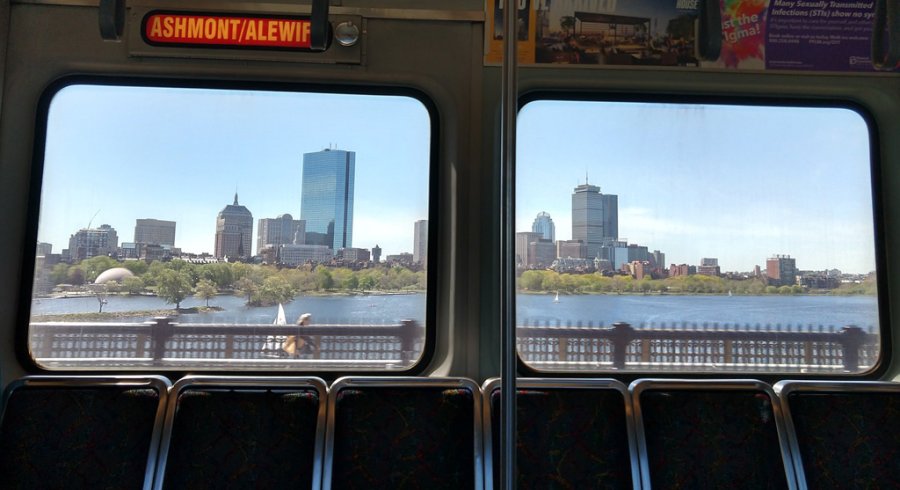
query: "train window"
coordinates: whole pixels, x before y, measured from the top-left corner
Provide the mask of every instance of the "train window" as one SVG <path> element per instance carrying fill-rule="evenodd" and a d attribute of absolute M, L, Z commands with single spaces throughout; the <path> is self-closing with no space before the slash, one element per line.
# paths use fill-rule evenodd
<path fill-rule="evenodd" d="M 528 101 L 519 113 L 516 194 L 517 337 L 520 358 L 534 370 L 561 371 L 606 370 L 708 372 L 860 373 L 874 368 L 881 352 L 870 136 L 868 121 L 855 110 L 839 107 L 730 105 L 718 103 L 576 100 L 550 99 Z"/>
<path fill-rule="evenodd" d="M 145 368 L 356 370 L 409 369 L 424 355 L 428 317 L 428 227 L 432 154 L 432 112 L 419 97 L 394 91 L 350 93 L 281 87 L 114 85 L 79 81 L 53 92 L 46 113 L 33 293 L 30 308 L 29 351 L 39 366 L 51 369 Z"/>

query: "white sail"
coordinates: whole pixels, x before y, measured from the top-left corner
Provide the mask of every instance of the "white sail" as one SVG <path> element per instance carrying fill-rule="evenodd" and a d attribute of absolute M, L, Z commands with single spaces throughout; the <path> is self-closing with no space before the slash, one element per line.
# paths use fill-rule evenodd
<path fill-rule="evenodd" d="M 287 324 L 285 312 L 282 304 L 279 302 L 278 308 L 278 312 L 275 320 L 273 324 L 278 325 L 285 325 Z"/>
<path fill-rule="evenodd" d="M 553 301 L 555 302 L 553 303 L 558 303 L 559 301 L 559 294 L 557 290 L 556 295 Z"/>

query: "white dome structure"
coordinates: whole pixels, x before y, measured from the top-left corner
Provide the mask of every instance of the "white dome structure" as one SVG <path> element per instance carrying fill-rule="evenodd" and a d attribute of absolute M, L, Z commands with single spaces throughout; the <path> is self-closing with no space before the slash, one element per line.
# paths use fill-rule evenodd
<path fill-rule="evenodd" d="M 116 267 L 107 270 L 98 275 L 93 284 L 105 284 L 109 282 L 115 282 L 122 283 L 126 277 L 134 277 L 134 274 L 128 269 L 120 267 Z"/>

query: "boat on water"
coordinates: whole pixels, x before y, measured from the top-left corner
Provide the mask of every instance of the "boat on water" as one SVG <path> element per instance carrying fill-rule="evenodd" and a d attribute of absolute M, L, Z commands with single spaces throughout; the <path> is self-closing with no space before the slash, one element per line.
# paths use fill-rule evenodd
<path fill-rule="evenodd" d="M 283 305 L 279 303 L 276 317 L 273 323 L 275 325 L 287 325 L 286 317 Z"/>
<path fill-rule="evenodd" d="M 276 335 L 267 335 L 262 348 L 263 353 L 268 357 L 278 358 L 283 357 L 282 346 L 287 336 Z M 287 325 L 286 315 L 282 304 L 279 302 L 277 313 L 273 323 L 275 325 Z"/>
<path fill-rule="evenodd" d="M 559 298 L 559 294 L 557 290 L 555 297 L 553 301 L 554 303 L 558 303 L 560 302 Z"/>

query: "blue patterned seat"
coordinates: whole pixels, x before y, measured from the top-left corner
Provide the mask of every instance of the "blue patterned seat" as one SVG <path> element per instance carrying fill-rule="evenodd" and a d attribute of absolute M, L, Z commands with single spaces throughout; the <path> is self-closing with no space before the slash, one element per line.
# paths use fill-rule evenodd
<path fill-rule="evenodd" d="M 344 378 L 334 382 L 329 397 L 329 431 L 326 454 L 325 488 L 370 490 L 374 488 L 412 489 L 469 489 L 482 487 L 480 411 L 481 395 L 479 387 L 471 380 L 438 378 Z"/>
<path fill-rule="evenodd" d="M 517 379 L 517 489 L 569 489 L 592 488 L 625 489 L 640 488 L 636 451 L 631 430 L 630 399 L 625 386 L 614 380 L 555 380 Z M 484 420 L 491 428 L 491 444 L 486 450 L 491 458 L 493 488 L 499 488 L 500 398 L 499 378 L 485 382 L 484 392 L 490 396 L 489 416 Z"/>
<path fill-rule="evenodd" d="M 135 378 L 131 377 L 41 377 L 35 376 L 16 381 L 7 389 L 0 433 L 0 488 L 20 488 L 135 489 L 148 488 L 152 481 L 167 390 L 168 381 L 158 377 Z"/>
<path fill-rule="evenodd" d="M 871 382 L 786 382 L 778 383 L 775 387 L 782 399 L 789 432 L 792 434 L 795 451 L 801 457 L 794 459 L 800 484 L 812 489 L 867 489 L 900 487 L 900 384 Z"/>
<path fill-rule="evenodd" d="M 221 378 L 196 376 L 184 378 L 176 384 L 167 417 L 157 487 L 163 481 L 166 488 L 303 488 L 319 487 L 321 480 L 319 464 L 323 445 L 326 392 L 325 382 L 317 378 Z"/>
<path fill-rule="evenodd" d="M 757 381 L 680 381 L 638 380 L 631 385 L 638 425 L 638 441 L 643 455 L 642 478 L 654 488 L 671 489 L 712 489 L 716 488 L 745 489 L 773 489 L 794 488 L 795 484 L 787 439 L 783 429 L 778 400 L 769 386 Z"/>

